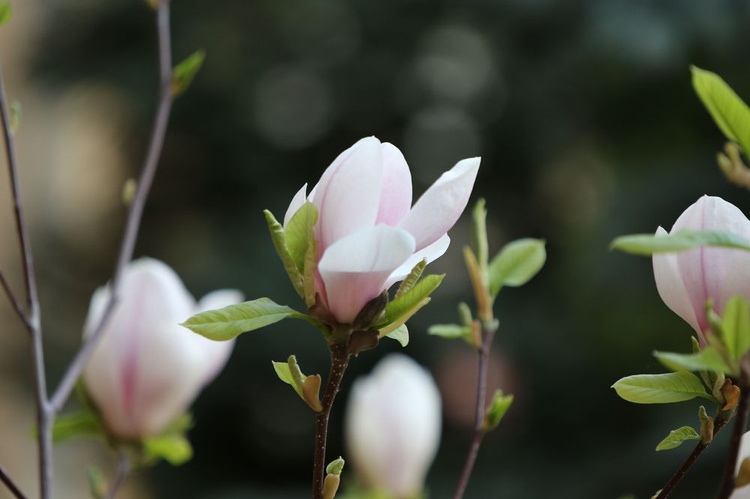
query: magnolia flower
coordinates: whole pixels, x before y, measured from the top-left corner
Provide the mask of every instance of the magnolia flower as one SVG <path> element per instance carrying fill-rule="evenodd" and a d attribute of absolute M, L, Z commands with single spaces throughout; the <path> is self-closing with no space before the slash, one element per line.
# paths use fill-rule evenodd
<path fill-rule="evenodd" d="M 666 305 L 694 328 L 702 345 L 706 344 L 704 333 L 710 328 L 705 312 L 706 301 L 712 300 L 714 311 L 720 315 L 729 299 L 737 294 L 750 301 L 750 252 L 737 249 L 713 247 L 701 247 L 678 253 L 654 254 L 653 259 L 654 273 L 658 291 Z M 750 222 L 738 208 L 718 197 L 703 196 L 683 213 L 674 224 L 671 233 L 685 229 L 723 231 L 750 239 Z M 663 236 L 667 232 L 660 226 L 655 234 Z"/>
<path fill-rule="evenodd" d="M 190 332 L 179 324 L 197 312 L 222 307 L 242 301 L 241 293 L 234 290 L 221 290 L 208 294 L 197 304 L 172 269 L 160 261 L 144 258 L 130 263 L 123 273 L 119 300 L 84 371 L 84 379 L 90 395 L 100 412 L 109 433 L 121 439 L 135 439 L 158 434 L 183 413 L 202 388 L 217 375 L 226 362 L 234 342 L 214 342 Z M 101 287 L 93 294 L 83 335 L 89 335 L 99 323 L 110 296 L 110 287 Z"/>
<path fill-rule="evenodd" d="M 480 158 L 463 159 L 437 180 L 412 207 L 411 173 L 402 153 L 392 144 L 382 143 L 373 136 L 361 140 L 339 155 L 327 169 L 308 196 L 306 183 L 292 199 L 284 220 L 285 226 L 307 199 L 316 206 L 319 216 L 315 229 L 315 236 L 318 246 L 317 290 L 323 303 L 340 323 L 351 323 L 365 304 L 396 282 L 404 279 L 415 264 L 424 259 L 431 263 L 447 250 L 450 240 L 447 233 L 462 213 L 468 201 L 478 170 Z"/>
<path fill-rule="evenodd" d="M 439 442 L 441 427 L 441 404 L 438 389 L 430 373 L 404 354 L 390 354 L 381 361 L 370 376 L 357 379 L 353 385 L 346 412 L 345 431 L 350 458 L 358 474 L 368 488 L 389 494 L 396 499 L 414 497 L 422 491 L 426 474 L 436 454 Z"/>

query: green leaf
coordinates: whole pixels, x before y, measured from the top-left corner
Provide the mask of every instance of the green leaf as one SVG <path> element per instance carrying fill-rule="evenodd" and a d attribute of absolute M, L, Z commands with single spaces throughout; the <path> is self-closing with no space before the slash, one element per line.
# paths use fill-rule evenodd
<path fill-rule="evenodd" d="M 4 25 L 11 19 L 12 11 L 10 3 L 6 1 L 0 1 L 0 26 Z"/>
<path fill-rule="evenodd" d="M 272 361 L 273 367 L 279 379 L 285 383 L 290 384 L 301 398 L 303 395 L 300 386 L 295 383 L 289 366 L 287 362 L 278 362 Z"/>
<path fill-rule="evenodd" d="M 474 251 L 481 273 L 487 273 L 489 255 L 487 231 L 486 226 L 486 220 L 487 212 L 484 199 L 479 199 L 476 204 L 472 212 L 473 231 L 472 229 L 473 247 Z"/>
<path fill-rule="evenodd" d="M 102 499 L 106 497 L 108 489 L 107 485 L 107 481 L 99 468 L 94 466 L 90 466 L 87 471 L 87 474 L 89 486 L 89 492 L 94 499 Z"/>
<path fill-rule="evenodd" d="M 304 298 L 305 294 L 303 278 L 303 275 L 297 267 L 286 245 L 286 240 L 285 231 L 283 227 L 275 218 L 269 210 L 264 210 L 264 214 L 267 222 L 274 246 L 279 256 L 291 282 L 300 297 Z"/>
<path fill-rule="evenodd" d="M 280 321 L 287 318 L 304 319 L 319 328 L 319 324 L 314 319 L 287 306 L 278 304 L 266 297 L 255 300 L 228 306 L 221 309 L 202 312 L 193 316 L 181 324 L 196 333 L 213 340 L 218 341 L 230 340 L 243 333 L 255 330 Z"/>
<path fill-rule="evenodd" d="M 338 458 L 327 465 L 326 470 L 326 474 L 333 475 L 340 475 L 342 472 L 345 464 L 345 460 L 340 456 Z"/>
<path fill-rule="evenodd" d="M 728 355 L 733 359 L 737 361 L 750 349 L 750 313 L 748 309 L 748 304 L 741 296 L 733 296 L 727 303 L 723 310 L 721 331 L 723 336 L 723 341 L 726 347 Z"/>
<path fill-rule="evenodd" d="M 403 324 L 385 336 L 396 341 L 400 343 L 402 347 L 406 347 L 409 342 L 409 333 L 406 324 Z"/>
<path fill-rule="evenodd" d="M 429 302 L 429 295 L 439 286 L 445 275 L 428 275 L 411 288 L 409 291 L 389 302 L 385 307 L 382 320 L 375 328 L 381 331 L 381 336 L 387 335 L 404 323 L 421 308 Z"/>
<path fill-rule="evenodd" d="M 426 258 L 416 264 L 412 269 L 405 279 L 403 280 L 393 298 L 396 299 L 412 289 L 419 281 L 427 264 Z"/>
<path fill-rule="evenodd" d="M 176 434 L 172 433 L 144 439 L 143 444 L 144 455 L 148 459 L 163 459 L 173 465 L 177 466 L 185 463 L 192 458 L 193 453 L 191 444 L 183 434 Z"/>
<path fill-rule="evenodd" d="M 105 432 L 98 417 L 95 413 L 89 411 L 81 412 L 65 413 L 58 416 L 55 420 L 53 425 L 52 434 L 53 441 L 56 443 L 75 437 L 82 436 L 92 436 L 97 437 L 104 436 Z"/>
<path fill-rule="evenodd" d="M 462 326 L 454 324 L 439 324 L 428 327 L 428 334 L 438 336 L 447 339 L 461 338 L 469 335 L 471 332 L 470 326 Z"/>
<path fill-rule="evenodd" d="M 491 403 L 485 414 L 483 425 L 483 429 L 485 432 L 490 431 L 497 427 L 500 422 L 509 409 L 512 404 L 514 399 L 513 395 L 505 396 L 501 390 L 497 390 L 494 395 Z"/>
<path fill-rule="evenodd" d="M 681 230 L 673 234 L 662 235 L 641 234 L 622 236 L 617 238 L 611 243 L 610 248 L 637 255 L 648 256 L 659 253 L 683 251 L 702 246 L 717 246 L 750 250 L 750 242 L 736 235 L 729 233 L 714 231 Z"/>
<path fill-rule="evenodd" d="M 746 154 L 750 153 L 750 109 L 722 78 L 716 74 L 693 66 L 691 70 L 694 89 L 716 123 L 727 138 L 739 144 Z"/>
<path fill-rule="evenodd" d="M 704 386 L 698 377 L 687 371 L 653 375 L 636 375 L 623 378 L 616 382 L 613 387 L 619 396 L 627 401 L 641 404 L 672 403 L 690 400 L 698 396 L 711 400 L 714 398 L 706 392 Z"/>
<path fill-rule="evenodd" d="M 682 427 L 671 431 L 668 436 L 661 441 L 656 447 L 656 451 L 669 450 L 679 447 L 685 440 L 696 440 L 700 439 L 700 435 L 690 426 L 684 426 Z"/>
<path fill-rule="evenodd" d="M 709 346 L 698 352 L 691 354 L 683 354 L 668 352 L 663 352 L 655 351 L 654 356 L 664 365 L 668 368 L 674 371 L 709 371 L 719 373 L 731 373 L 732 369 L 727 364 L 721 355 L 714 347 Z"/>
<path fill-rule="evenodd" d="M 292 217 L 286 227 L 285 231 L 285 242 L 289 253 L 295 265 L 300 273 L 304 273 L 305 263 L 305 256 L 309 246 L 314 236 L 313 233 L 314 226 L 318 218 L 318 211 L 314 204 L 310 202 L 305 202 Z"/>
<path fill-rule="evenodd" d="M 524 285 L 539 272 L 546 260 L 545 240 L 527 238 L 514 241 L 506 245 L 492 261 L 489 267 L 489 276 L 490 294 L 493 300 L 503 286 L 510 286 L 514 287 Z"/>
<path fill-rule="evenodd" d="M 200 69 L 205 59 L 205 51 L 201 49 L 193 53 L 175 67 L 173 71 L 171 86 L 171 92 L 173 96 L 178 96 L 187 91 L 194 78 Z"/>

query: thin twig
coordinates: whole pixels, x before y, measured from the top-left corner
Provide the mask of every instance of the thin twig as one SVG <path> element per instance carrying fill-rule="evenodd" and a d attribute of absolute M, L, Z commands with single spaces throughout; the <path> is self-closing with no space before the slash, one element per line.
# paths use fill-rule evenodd
<path fill-rule="evenodd" d="M 746 386 L 742 386 L 735 424 L 733 428 L 728 452 L 722 479 L 719 491 L 717 495 L 717 499 L 727 499 L 733 493 L 735 486 L 736 465 L 741 441 L 747 425 L 750 400 L 750 388 Z"/>
<path fill-rule="evenodd" d="M 708 447 L 711 442 L 704 442 L 700 440 L 691 453 L 686 459 L 681 466 L 665 485 L 658 494 L 655 499 L 666 499 L 687 473 L 703 452 Z M 713 436 L 715 437 L 723 427 L 725 427 L 731 417 L 725 417 L 719 412 L 714 422 Z"/>
<path fill-rule="evenodd" d="M 158 47 L 160 75 L 160 96 L 151 136 L 141 175 L 138 182 L 138 187 L 129 211 L 124 237 L 111 283 L 110 298 L 99 322 L 83 343 L 81 348 L 69 366 L 51 399 L 52 409 L 56 412 L 61 410 L 71 393 L 106 326 L 117 303 L 123 271 L 132 258 L 144 207 L 152 184 L 162 150 L 168 122 L 173 101 L 173 96 L 170 89 L 172 77 L 172 67 L 169 12 L 169 0 L 162 0 L 158 3 L 157 16 Z"/>
<path fill-rule="evenodd" d="M 40 430 L 38 443 L 39 451 L 40 494 L 43 499 L 51 498 L 52 462 L 51 415 L 49 410 L 40 315 L 40 310 L 31 248 L 23 212 L 23 206 L 18 177 L 18 171 L 14 140 L 12 134 L 8 103 L 1 70 L 0 71 L 0 110 L 11 189 L 16 227 L 18 233 L 27 302 L 27 311 L 24 321 L 29 332 L 32 344 L 32 360 L 35 382 L 35 394 L 37 410 L 37 424 Z"/>
<path fill-rule="evenodd" d="M 331 354 L 331 368 L 322 402 L 323 409 L 317 415 L 316 426 L 313 480 L 313 499 L 322 499 L 326 462 L 325 458 L 326 452 L 329 416 L 336 396 L 338 392 L 346 369 L 348 365 L 349 355 L 347 343 L 331 343 L 329 346 Z"/>
<path fill-rule="evenodd" d="M 110 486 L 104 499 L 114 499 L 125 480 L 131 472 L 131 464 L 127 455 L 124 452 L 119 454 L 117 466 L 115 473 L 115 475 L 111 481 Z"/>
<path fill-rule="evenodd" d="M 28 498 L 20 489 L 10 477 L 7 473 L 5 469 L 0 465 L 0 482 L 2 482 L 13 495 L 15 497 L 18 499 L 26 499 Z"/>
<path fill-rule="evenodd" d="M 23 306 L 18 299 L 6 279 L 4 274 L 0 269 L 0 284 L 4 290 L 10 302 L 16 313 L 24 324 L 28 328 L 30 325 L 28 321 L 27 314 Z"/>
<path fill-rule="evenodd" d="M 473 437 L 461 475 L 453 497 L 456 499 L 462 498 L 471 476 L 481 443 L 484 437 L 485 433 L 483 426 L 486 409 L 486 397 L 487 377 L 489 361 L 489 356 L 494 335 L 497 329 L 496 323 L 492 324 L 488 323 L 483 325 L 482 344 L 479 350 L 478 373 L 476 408 L 474 431 Z"/>

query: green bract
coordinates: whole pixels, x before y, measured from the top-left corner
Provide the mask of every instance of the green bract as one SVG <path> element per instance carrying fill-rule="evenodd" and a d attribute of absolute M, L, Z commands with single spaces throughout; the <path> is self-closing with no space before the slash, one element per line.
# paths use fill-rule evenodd
<path fill-rule="evenodd" d="M 671 431 L 670 434 L 659 443 L 656 448 L 657 451 L 668 450 L 679 447 L 684 441 L 691 440 L 696 440 L 700 439 L 700 435 L 690 426 L 685 426 Z"/>
<path fill-rule="evenodd" d="M 193 53 L 175 67 L 173 71 L 171 86 L 172 95 L 177 96 L 187 91 L 194 78 L 200 69 L 205 58 L 205 51 L 201 49 Z"/>

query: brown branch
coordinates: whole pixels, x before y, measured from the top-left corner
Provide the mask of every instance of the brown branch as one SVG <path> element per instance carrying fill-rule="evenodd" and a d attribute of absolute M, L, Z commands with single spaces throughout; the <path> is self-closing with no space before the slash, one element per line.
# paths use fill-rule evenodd
<path fill-rule="evenodd" d="M 27 328 L 30 327 L 28 319 L 27 314 L 23 306 L 18 299 L 6 279 L 4 274 L 0 269 L 0 284 L 4 290 L 14 310 L 18 316 Z"/>
<path fill-rule="evenodd" d="M 0 482 L 2 482 L 13 495 L 16 499 L 26 499 L 28 498 L 20 489 L 10 477 L 7 473 L 5 469 L 0 465 Z"/>
<path fill-rule="evenodd" d="M 736 465 L 741 441 L 747 425 L 748 417 L 748 411 L 750 403 L 750 388 L 743 384 L 737 410 L 737 414 L 730 441 L 730 443 L 722 479 L 719 491 L 717 495 L 717 499 L 727 499 L 733 493 L 735 486 Z"/>

